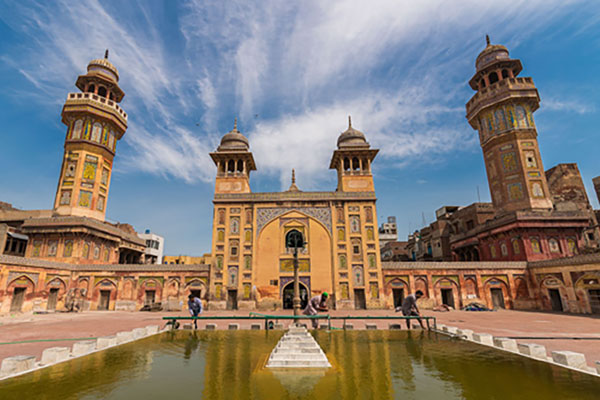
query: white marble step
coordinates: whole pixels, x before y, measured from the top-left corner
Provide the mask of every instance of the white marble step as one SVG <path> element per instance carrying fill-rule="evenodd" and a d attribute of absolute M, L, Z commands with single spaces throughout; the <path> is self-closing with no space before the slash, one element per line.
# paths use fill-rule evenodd
<path fill-rule="evenodd" d="M 293 360 L 281 361 L 277 360 L 279 361 L 274 361 L 270 362 L 267 366 L 269 368 L 327 368 L 331 367 L 330 363 L 326 360 L 318 361 L 299 361 Z"/>
<path fill-rule="evenodd" d="M 322 361 L 325 355 L 319 354 L 272 354 L 268 360 L 278 361 L 282 360 L 283 361 L 287 360 L 308 361 Z"/>
<path fill-rule="evenodd" d="M 322 350 L 321 349 L 317 347 L 311 348 L 292 348 L 280 347 L 276 347 L 273 351 L 273 353 L 281 353 L 302 354 L 310 354 L 317 353 L 321 354 Z"/>
<path fill-rule="evenodd" d="M 314 338 L 303 328 L 293 327 L 282 337 L 270 355 L 267 365 L 268 368 L 325 368 L 331 366 L 326 356 Z"/>

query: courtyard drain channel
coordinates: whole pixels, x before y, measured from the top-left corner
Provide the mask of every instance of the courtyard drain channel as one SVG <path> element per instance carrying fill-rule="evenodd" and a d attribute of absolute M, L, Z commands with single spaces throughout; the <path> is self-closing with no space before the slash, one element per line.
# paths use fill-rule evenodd
<path fill-rule="evenodd" d="M 322 349 L 316 341 L 304 327 L 291 326 L 277 344 L 271 353 L 266 366 L 268 368 L 329 368 L 331 365 Z"/>

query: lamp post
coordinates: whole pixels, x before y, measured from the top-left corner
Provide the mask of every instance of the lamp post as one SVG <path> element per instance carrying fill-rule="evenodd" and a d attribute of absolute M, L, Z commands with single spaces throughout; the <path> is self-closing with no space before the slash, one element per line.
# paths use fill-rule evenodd
<path fill-rule="evenodd" d="M 303 248 L 305 243 L 302 234 L 297 230 L 293 229 L 287 233 L 286 238 L 286 247 L 295 249 L 293 254 L 294 258 L 293 260 L 294 274 L 294 286 L 293 309 L 295 316 L 300 315 L 301 309 L 301 301 L 299 291 L 299 283 L 298 248 Z"/>

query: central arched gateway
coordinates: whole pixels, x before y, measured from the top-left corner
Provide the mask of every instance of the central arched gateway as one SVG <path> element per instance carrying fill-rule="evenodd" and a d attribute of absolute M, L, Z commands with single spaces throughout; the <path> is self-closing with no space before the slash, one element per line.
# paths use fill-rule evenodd
<path fill-rule="evenodd" d="M 282 299 L 283 309 L 293 309 L 294 286 L 294 282 L 292 281 L 284 286 L 282 293 Z M 308 290 L 304 283 L 299 282 L 299 288 L 301 303 L 301 308 L 303 309 L 307 306 L 308 302 Z"/>

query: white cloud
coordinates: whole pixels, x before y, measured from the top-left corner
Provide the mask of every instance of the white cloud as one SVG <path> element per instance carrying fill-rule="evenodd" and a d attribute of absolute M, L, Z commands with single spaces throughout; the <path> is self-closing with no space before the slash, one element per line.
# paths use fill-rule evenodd
<path fill-rule="evenodd" d="M 230 117 L 240 115 L 242 131 L 246 128 L 260 173 L 278 175 L 283 187 L 289 184 L 289 168 L 294 167 L 298 170 L 298 184 L 311 189 L 327 178 L 322 165 L 328 165 L 338 134 L 345 129 L 346 115 L 353 114 L 356 128 L 364 130 L 372 145 L 381 149 L 379 157 L 387 161 L 386 165 L 399 167 L 411 158 L 433 159 L 448 151 L 467 149 L 475 143 L 475 136 L 464 119 L 464 104 L 472 93 L 465 85 L 474 69 L 474 59 L 483 46 L 484 33 L 490 33 L 494 42 L 503 41 L 510 49 L 533 32 L 548 27 L 560 13 L 576 8 L 573 1 L 517 0 L 491 3 L 476 0 L 450 3 L 440 0 L 401 2 L 395 0 L 361 1 L 257 2 L 196 0 L 183 5 L 168 3 L 177 10 L 179 26 L 165 28 L 162 10 L 153 9 L 152 3 L 104 3 L 97 0 L 71 2 L 65 0 L 14 7 L 20 16 L 17 22 L 2 18 L 14 30 L 30 37 L 18 60 L 4 57 L 39 89 L 62 100 L 91 57 L 102 56 L 104 48 L 110 48 L 110 59 L 120 69 L 121 83 L 127 94 L 123 106 L 130 116 L 123 167 L 183 179 L 186 182 L 213 180 L 214 168 L 207 153 L 215 148 L 219 136 L 229 130 Z M 545 101 L 545 108 L 583 113 L 584 108 L 571 102 Z M 227 119 L 227 130 L 220 125 Z"/>
<path fill-rule="evenodd" d="M 547 99 L 542 99 L 540 111 L 561 111 L 572 112 L 580 115 L 589 113 L 595 111 L 594 105 L 589 103 L 585 103 L 581 101 L 570 99 L 560 99 L 551 97 Z"/>

